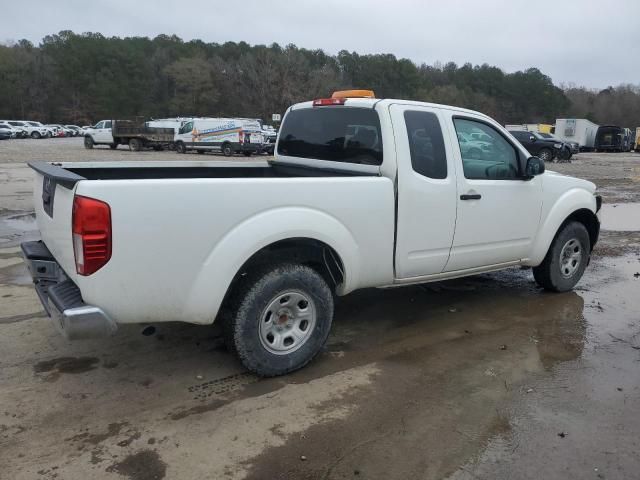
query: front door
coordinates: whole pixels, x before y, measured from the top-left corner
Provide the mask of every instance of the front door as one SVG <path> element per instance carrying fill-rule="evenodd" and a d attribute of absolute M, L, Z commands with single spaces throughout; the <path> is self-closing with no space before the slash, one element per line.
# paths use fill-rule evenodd
<path fill-rule="evenodd" d="M 411 105 L 393 104 L 390 109 L 396 146 L 398 170 L 397 183 L 397 233 L 395 259 L 396 277 L 403 279 L 441 273 L 448 260 L 454 233 L 456 218 L 456 183 L 451 142 L 446 142 L 442 127 L 443 123 L 440 109 Z"/>
<path fill-rule="evenodd" d="M 524 166 L 520 161 L 519 150 L 496 126 L 479 116 L 466 114 L 462 117 L 452 115 L 450 121 L 456 131 L 451 134 L 457 141 L 456 161 L 458 193 L 457 202 L 457 220 L 451 253 L 445 271 L 449 272 L 501 264 L 528 258 L 539 222 L 542 204 L 542 176 L 537 176 L 529 180 L 523 180 L 522 170 Z M 462 139 L 483 138 L 477 145 L 462 144 Z"/>

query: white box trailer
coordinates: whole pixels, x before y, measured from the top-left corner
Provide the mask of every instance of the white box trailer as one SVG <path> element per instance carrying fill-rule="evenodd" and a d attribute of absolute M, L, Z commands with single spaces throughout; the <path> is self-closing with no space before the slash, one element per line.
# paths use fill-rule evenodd
<path fill-rule="evenodd" d="M 555 136 L 564 141 L 573 141 L 578 143 L 581 150 L 592 150 L 595 145 L 596 135 L 599 127 L 600 126 L 586 119 L 556 119 L 555 128 Z"/>

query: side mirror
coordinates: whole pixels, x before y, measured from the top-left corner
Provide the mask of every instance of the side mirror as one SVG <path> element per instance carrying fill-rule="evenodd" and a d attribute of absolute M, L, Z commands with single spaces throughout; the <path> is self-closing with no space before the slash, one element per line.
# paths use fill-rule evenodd
<path fill-rule="evenodd" d="M 543 160 L 538 157 L 533 156 L 527 159 L 525 171 L 525 176 L 528 178 L 532 178 L 545 172 L 545 164 Z"/>
<path fill-rule="evenodd" d="M 530 135 L 529 138 L 530 141 L 534 142 L 536 141 L 536 137 L 532 135 Z"/>

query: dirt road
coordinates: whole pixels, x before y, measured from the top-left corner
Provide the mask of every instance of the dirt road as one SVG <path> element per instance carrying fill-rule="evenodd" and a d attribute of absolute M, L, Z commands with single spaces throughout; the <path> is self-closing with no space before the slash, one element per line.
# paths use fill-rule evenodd
<path fill-rule="evenodd" d="M 530 271 L 517 269 L 460 280 L 399 289 L 362 291 L 338 300 L 334 326 L 326 350 L 306 369 L 285 377 L 261 380 L 247 373 L 224 348 L 216 328 L 175 324 L 157 325 L 151 336 L 142 335 L 143 327 L 128 326 L 109 339 L 69 343 L 63 340 L 43 314 L 19 255 L 19 242 L 37 237 L 32 212 L 30 170 L 23 165 L 26 160 L 175 159 L 185 157 L 169 152 L 85 151 L 78 139 L 0 142 L 0 478 L 5 479 L 347 479 L 500 479 L 635 478 L 640 468 L 640 277 L 640 232 L 634 230 L 633 215 L 618 215 L 617 231 L 605 231 L 583 280 L 575 292 L 548 295 L 535 286 Z M 595 180 L 608 202 L 637 208 L 640 182 L 640 154 L 581 154 L 570 164 L 548 165 L 550 169 Z"/>

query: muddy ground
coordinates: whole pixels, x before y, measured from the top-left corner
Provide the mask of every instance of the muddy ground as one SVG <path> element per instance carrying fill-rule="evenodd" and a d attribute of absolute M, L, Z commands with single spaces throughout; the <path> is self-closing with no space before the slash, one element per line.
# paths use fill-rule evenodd
<path fill-rule="evenodd" d="M 592 262 L 575 292 L 549 295 L 536 287 L 528 270 L 513 269 L 466 279 L 392 290 L 367 290 L 339 299 L 332 333 L 325 351 L 308 368 L 283 378 L 260 380 L 246 372 L 224 348 L 216 328 L 174 324 L 158 325 L 153 335 L 142 336 L 142 327 L 128 326 L 110 339 L 69 343 L 60 337 L 43 313 L 19 256 L 19 242 L 37 237 L 33 221 L 29 160 L 173 159 L 185 158 L 171 152 L 85 151 L 77 139 L 0 142 L 0 476 L 4 479 L 432 479 L 638 479 L 640 453 L 640 233 L 635 228 L 640 179 L 640 154 L 581 154 L 571 163 L 547 167 L 596 181 L 608 205 L 605 214 L 615 229 L 603 232 Z"/>

